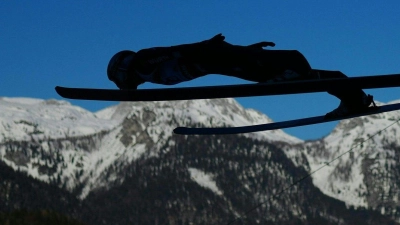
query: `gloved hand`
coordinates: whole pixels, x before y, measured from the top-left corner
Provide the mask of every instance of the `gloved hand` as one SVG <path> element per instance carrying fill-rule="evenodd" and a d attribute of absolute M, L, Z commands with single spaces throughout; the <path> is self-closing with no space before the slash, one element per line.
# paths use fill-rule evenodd
<path fill-rule="evenodd" d="M 224 41 L 225 39 L 225 35 L 224 37 L 221 33 L 214 36 L 214 37 L 208 40 L 209 43 L 220 43 Z"/>

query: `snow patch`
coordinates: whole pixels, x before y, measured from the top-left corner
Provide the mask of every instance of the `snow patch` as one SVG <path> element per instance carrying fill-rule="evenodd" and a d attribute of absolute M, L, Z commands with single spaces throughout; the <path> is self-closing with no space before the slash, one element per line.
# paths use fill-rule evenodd
<path fill-rule="evenodd" d="M 0 99 L 0 142 L 8 140 L 30 140 L 33 138 L 61 138 L 75 136 L 87 135 L 110 129 L 117 124 L 113 121 L 99 118 L 94 114 L 82 108 L 71 105 L 65 101 L 32 99 L 30 98 L 6 98 L 4 97 Z"/>
<path fill-rule="evenodd" d="M 30 105 L 36 104 L 40 103 L 44 101 L 43 99 L 28 98 L 20 97 L 16 97 L 12 98 L 6 97 L 1 97 L 0 100 L 0 102 L 5 102 L 17 104 Z"/>
<path fill-rule="evenodd" d="M 192 179 L 193 180 L 201 186 L 205 188 L 209 189 L 218 195 L 223 195 L 223 192 L 217 187 L 216 183 L 213 179 L 213 175 L 211 174 L 207 174 L 204 172 L 198 169 L 194 168 L 188 168 L 188 170 Z"/>
<path fill-rule="evenodd" d="M 314 185 L 320 189 L 325 194 L 345 202 L 347 205 L 368 207 L 367 188 L 365 177 L 369 175 L 363 173 L 363 162 L 366 157 L 381 165 L 385 165 L 385 159 L 379 159 L 378 155 L 390 154 L 391 149 L 385 149 L 385 145 L 390 144 L 400 146 L 400 124 L 397 122 L 400 118 L 400 111 L 393 111 L 384 113 L 344 120 L 339 123 L 332 133 L 322 140 L 320 147 L 305 147 L 314 151 L 305 151 L 310 167 L 310 171 L 319 171 L 312 175 Z M 389 102 L 394 103 L 400 102 L 400 100 Z M 377 105 L 384 105 L 380 102 L 376 102 Z"/>

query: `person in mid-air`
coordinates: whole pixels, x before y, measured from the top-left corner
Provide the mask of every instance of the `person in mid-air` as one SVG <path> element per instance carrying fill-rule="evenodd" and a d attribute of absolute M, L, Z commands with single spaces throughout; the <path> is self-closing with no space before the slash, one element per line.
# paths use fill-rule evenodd
<path fill-rule="evenodd" d="M 135 52 L 128 50 L 120 51 L 113 56 L 108 64 L 107 73 L 109 80 L 113 81 L 120 89 L 137 89 L 138 85 L 148 82 L 167 85 L 171 85 L 190 80 L 210 74 L 218 74 L 231 76 L 254 82 L 276 82 L 313 79 L 343 78 L 347 76 L 338 71 L 313 70 L 304 56 L 296 50 L 267 50 L 263 48 L 276 45 L 272 42 L 261 42 L 245 46 L 233 45 L 227 42 L 222 34 L 218 34 L 211 39 L 196 43 L 165 47 L 158 47 L 145 49 Z M 342 100 L 338 107 L 325 115 L 331 117 L 341 116 L 364 110 L 369 107 L 372 102 L 372 96 L 366 94 L 360 89 L 342 91 L 336 90 L 327 92 Z"/>

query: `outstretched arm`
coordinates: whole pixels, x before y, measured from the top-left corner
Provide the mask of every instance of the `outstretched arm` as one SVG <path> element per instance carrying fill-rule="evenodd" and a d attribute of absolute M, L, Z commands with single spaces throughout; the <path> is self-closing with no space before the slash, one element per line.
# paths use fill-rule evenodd
<path fill-rule="evenodd" d="M 255 43 L 247 46 L 248 47 L 262 49 L 263 47 L 267 47 L 269 46 L 274 47 L 275 45 L 275 43 L 273 42 L 262 41 L 262 42 Z M 220 43 L 224 41 L 225 39 L 225 35 L 224 37 L 221 33 L 214 36 L 214 37 L 208 40 L 208 42 L 213 43 Z"/>
<path fill-rule="evenodd" d="M 267 47 L 269 46 L 274 47 L 275 45 L 275 43 L 274 42 L 270 42 L 262 41 L 264 42 L 260 42 L 246 46 L 248 47 L 260 49 L 263 49 L 263 47 Z"/>

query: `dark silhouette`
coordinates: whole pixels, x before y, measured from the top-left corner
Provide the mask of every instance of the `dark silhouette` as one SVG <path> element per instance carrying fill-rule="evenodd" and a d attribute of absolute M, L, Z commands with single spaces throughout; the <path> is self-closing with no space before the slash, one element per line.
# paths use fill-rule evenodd
<path fill-rule="evenodd" d="M 210 39 L 196 43 L 165 47 L 158 47 L 145 49 L 135 52 L 128 50 L 120 51 L 112 57 L 107 69 L 108 78 L 112 81 L 121 89 L 135 89 L 141 84 L 147 82 L 170 85 L 190 80 L 210 74 L 218 74 L 231 76 L 254 82 L 275 82 L 316 79 L 343 78 L 348 77 L 339 71 L 313 70 L 304 56 L 298 50 L 267 50 L 263 48 L 276 45 L 272 42 L 264 41 L 246 46 L 234 45 L 224 41 L 225 37 L 221 33 Z M 341 103 L 338 108 L 327 114 L 327 116 L 340 116 L 364 110 L 372 103 L 372 96 L 366 94 L 360 88 L 348 91 L 334 90 L 327 92 L 341 99 Z"/>

